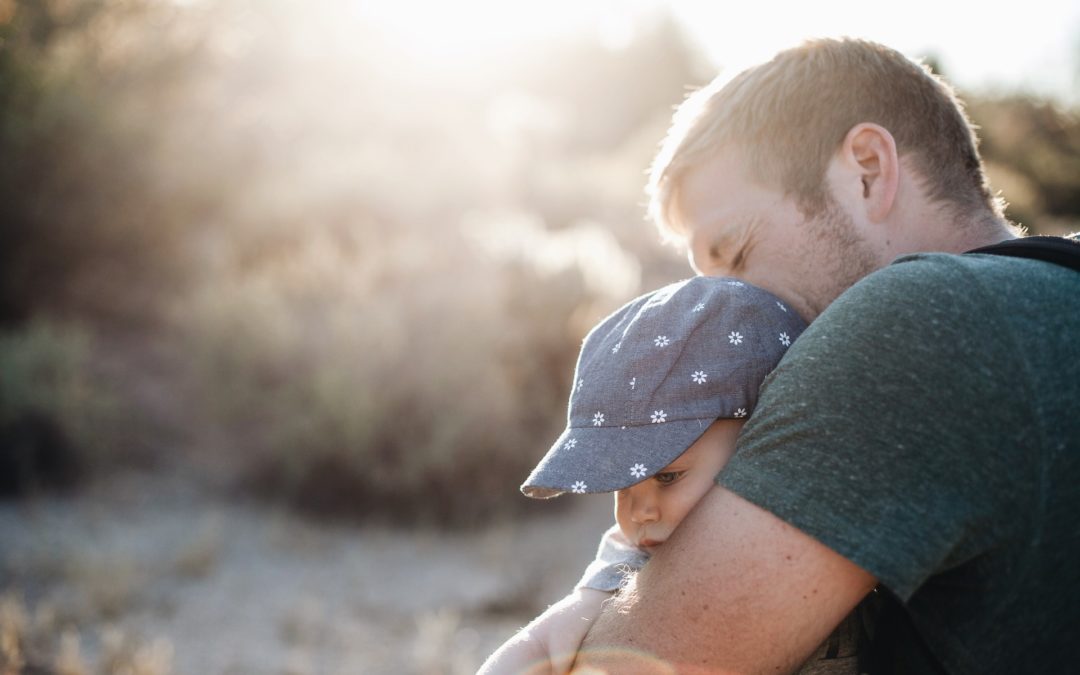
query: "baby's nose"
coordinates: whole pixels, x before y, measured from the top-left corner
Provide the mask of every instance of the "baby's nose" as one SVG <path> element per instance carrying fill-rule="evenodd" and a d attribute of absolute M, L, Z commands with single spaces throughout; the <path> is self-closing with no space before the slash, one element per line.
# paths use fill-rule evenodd
<path fill-rule="evenodd" d="M 642 524 L 656 521 L 659 517 L 659 512 L 657 501 L 651 491 L 643 491 L 636 494 L 632 495 L 631 519 L 638 524 Z"/>

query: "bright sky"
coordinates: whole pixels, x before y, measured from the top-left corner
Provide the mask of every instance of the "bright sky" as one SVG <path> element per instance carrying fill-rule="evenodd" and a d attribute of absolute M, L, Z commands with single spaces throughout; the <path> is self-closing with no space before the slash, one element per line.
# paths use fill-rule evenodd
<path fill-rule="evenodd" d="M 1056 93 L 1061 99 L 1080 102 L 1076 92 L 1080 83 L 1080 2 L 1057 0 L 1026 0 L 1003 3 L 951 2 L 947 0 L 904 0 L 890 3 L 849 0 L 809 0 L 802 2 L 745 2 L 734 12 L 724 11 L 726 3 L 691 0 L 669 0 L 666 4 L 672 7 L 688 29 L 716 62 L 738 68 L 763 60 L 778 49 L 811 36 L 860 36 L 882 42 L 910 55 L 935 54 L 948 77 L 961 87 L 976 89 L 998 86 Z"/>
<path fill-rule="evenodd" d="M 506 48 L 536 38 L 550 38 L 583 30 L 595 30 L 614 45 L 632 35 L 634 23 L 651 11 L 668 8 L 716 64 L 735 70 L 765 59 L 777 50 L 809 37 L 848 35 L 878 40 L 912 56 L 935 54 L 950 79 L 963 88 L 980 89 L 996 86 L 1053 94 L 1065 101 L 1080 103 L 1080 5 L 1076 0 L 1022 0 L 998 5 L 944 0 L 905 0 L 890 3 L 861 0 L 742 1 L 737 3 L 713 0 L 455 0 L 351 0 L 357 16 L 376 23 L 438 59 Z"/>

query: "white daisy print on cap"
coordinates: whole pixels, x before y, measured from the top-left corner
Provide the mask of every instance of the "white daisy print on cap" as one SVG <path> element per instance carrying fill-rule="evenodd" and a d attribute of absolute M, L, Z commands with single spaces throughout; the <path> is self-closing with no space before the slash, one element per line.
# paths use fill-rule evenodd
<path fill-rule="evenodd" d="M 790 346 L 791 342 L 790 336 L 785 332 L 781 332 L 779 335 L 779 340 L 785 347 Z"/>
<path fill-rule="evenodd" d="M 706 383 L 707 378 L 707 374 L 703 371 L 699 370 L 692 373 L 691 378 L 695 383 L 700 384 Z"/>
<path fill-rule="evenodd" d="M 571 491 L 576 494 L 584 494 L 587 488 L 587 484 L 580 480 L 578 480 L 571 485 Z"/>
<path fill-rule="evenodd" d="M 742 343 L 743 337 L 740 333 L 736 331 L 732 331 L 728 337 L 730 343 L 734 345 L 738 345 Z"/>
<path fill-rule="evenodd" d="M 651 423 L 662 423 L 666 421 L 666 412 L 662 410 L 657 410 L 652 413 L 651 418 Z"/>
<path fill-rule="evenodd" d="M 592 421 L 594 426 L 601 426 L 605 420 L 605 417 L 603 413 L 598 411 L 595 414 Z"/>
<path fill-rule="evenodd" d="M 660 347 L 665 347 L 669 345 L 670 341 L 668 337 L 664 335 L 660 335 L 655 338 L 654 341 L 655 346 Z"/>
<path fill-rule="evenodd" d="M 640 478 L 644 477 L 646 473 L 646 469 L 645 465 L 640 463 L 636 463 L 630 468 L 630 472 L 632 476 L 636 478 Z"/>

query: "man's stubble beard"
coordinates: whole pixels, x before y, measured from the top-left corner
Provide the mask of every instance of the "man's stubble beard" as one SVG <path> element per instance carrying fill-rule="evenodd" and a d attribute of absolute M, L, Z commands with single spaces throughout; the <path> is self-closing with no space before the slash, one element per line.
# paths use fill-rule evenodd
<path fill-rule="evenodd" d="M 804 259 L 812 262 L 813 269 L 807 270 L 809 279 L 815 280 L 812 289 L 805 297 L 815 319 L 835 299 L 860 279 L 885 265 L 872 245 L 860 236 L 850 216 L 830 196 L 822 213 L 806 220 L 808 248 Z"/>

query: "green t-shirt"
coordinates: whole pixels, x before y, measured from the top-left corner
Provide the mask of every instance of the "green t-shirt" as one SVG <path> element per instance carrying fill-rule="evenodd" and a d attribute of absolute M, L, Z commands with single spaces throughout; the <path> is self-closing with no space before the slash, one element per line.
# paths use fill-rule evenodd
<path fill-rule="evenodd" d="M 739 442 L 737 454 L 717 478 L 720 484 L 804 531 L 874 575 L 901 604 L 907 631 L 878 631 L 874 640 L 889 640 L 890 668 L 902 672 L 930 669 L 934 660 L 949 673 L 1075 672 L 1080 635 L 1080 273 L 1050 263 L 985 255 L 920 254 L 906 257 L 859 282 L 837 300 L 801 336 L 763 386 L 759 403 Z"/>

